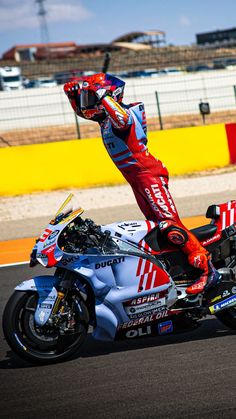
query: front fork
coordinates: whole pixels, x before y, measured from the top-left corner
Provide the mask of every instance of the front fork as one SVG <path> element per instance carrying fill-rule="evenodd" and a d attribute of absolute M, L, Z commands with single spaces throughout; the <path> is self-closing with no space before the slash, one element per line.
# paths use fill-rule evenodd
<path fill-rule="evenodd" d="M 54 305 L 52 312 L 53 315 L 55 315 L 58 311 L 60 305 L 62 301 L 66 294 L 62 291 L 58 291 L 57 298 Z"/>
<path fill-rule="evenodd" d="M 38 300 L 37 305 L 34 316 L 34 320 L 38 326 L 44 326 L 52 315 L 57 313 L 63 300 L 66 296 L 68 292 L 72 288 L 75 278 L 73 274 L 69 271 L 61 270 L 61 273 L 58 269 L 54 276 L 38 276 L 31 279 L 23 282 L 16 286 L 14 290 L 19 291 L 34 292 L 38 294 Z"/>
<path fill-rule="evenodd" d="M 69 271 L 59 268 L 56 271 L 55 275 L 57 276 L 59 281 L 58 280 L 57 292 L 58 290 L 57 297 L 52 312 L 53 315 L 57 314 L 59 308 L 63 300 L 66 296 L 69 290 L 72 289 L 75 279 L 74 274 Z M 62 313 L 63 311 L 63 306 L 62 308 Z"/>

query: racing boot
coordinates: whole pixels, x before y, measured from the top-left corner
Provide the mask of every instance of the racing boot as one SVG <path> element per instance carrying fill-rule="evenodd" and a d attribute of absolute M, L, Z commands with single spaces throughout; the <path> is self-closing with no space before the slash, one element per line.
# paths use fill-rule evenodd
<path fill-rule="evenodd" d="M 180 247 L 183 252 L 188 256 L 188 261 L 190 265 L 203 271 L 199 279 L 196 281 L 186 289 L 186 293 L 191 294 L 195 294 L 202 293 L 204 289 L 214 285 L 218 282 L 220 276 L 213 266 L 211 262 L 210 257 L 207 251 L 200 243 L 196 237 L 189 231 L 185 228 L 181 221 L 178 223 L 171 220 L 166 220 L 159 223 L 159 228 L 161 232 L 165 235 L 169 242 Z"/>
<path fill-rule="evenodd" d="M 217 284 L 220 278 L 220 274 L 218 272 L 213 266 L 209 255 L 204 248 L 202 248 L 204 252 L 198 252 L 198 251 L 191 253 L 188 257 L 188 261 L 190 265 L 203 271 L 199 279 L 193 283 L 193 284 L 186 288 L 186 293 L 192 295 L 196 294 L 201 293 L 206 289 L 212 286 Z"/>

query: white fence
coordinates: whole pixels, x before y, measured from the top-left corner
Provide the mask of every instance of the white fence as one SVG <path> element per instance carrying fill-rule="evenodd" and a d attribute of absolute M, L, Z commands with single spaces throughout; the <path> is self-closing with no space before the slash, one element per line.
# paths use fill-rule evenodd
<path fill-rule="evenodd" d="M 161 113 L 163 116 L 195 113 L 199 113 L 199 104 L 200 100 L 209 102 L 212 112 L 232 109 L 236 108 L 234 85 L 236 85 L 236 69 L 234 70 L 221 70 L 193 73 L 187 73 L 171 75 L 162 75 L 157 77 L 153 77 L 126 79 L 125 103 L 143 100 L 148 117 L 157 116 L 157 105 L 155 92 L 158 92 Z M 19 91 L 0 92 L 0 132 L 4 132 L 16 129 L 75 124 L 75 117 L 69 103 L 63 91 L 63 86 L 56 86 L 58 87 L 27 89 Z M 86 123 L 85 120 L 80 119 L 80 123 Z"/>

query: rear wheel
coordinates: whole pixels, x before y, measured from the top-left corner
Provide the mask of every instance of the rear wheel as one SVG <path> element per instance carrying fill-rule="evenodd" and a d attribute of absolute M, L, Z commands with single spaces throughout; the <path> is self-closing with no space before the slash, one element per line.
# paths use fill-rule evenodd
<path fill-rule="evenodd" d="M 68 359 L 80 348 L 86 338 L 89 321 L 89 316 L 87 308 L 82 300 L 77 296 L 73 296 L 66 304 L 66 309 L 69 314 L 67 317 L 64 311 L 60 319 L 57 315 L 57 322 L 53 322 L 42 327 L 37 325 L 34 320 L 34 315 L 37 305 L 38 297 L 38 293 L 15 291 L 9 300 L 5 308 L 3 316 L 3 329 L 5 337 L 9 345 L 16 354 L 27 361 L 40 364 L 53 363 Z"/>
<path fill-rule="evenodd" d="M 236 330 L 236 307 L 234 307 L 226 309 L 218 314 L 216 314 L 216 317 L 225 325 L 230 328 L 234 330 Z"/>
<path fill-rule="evenodd" d="M 236 307 L 230 307 L 226 309 L 216 314 L 215 314 L 219 321 L 220 321 L 229 328 L 233 330 L 236 330 Z M 232 290 L 232 286 L 236 286 L 236 241 L 235 239 L 230 242 L 231 244 L 231 257 L 229 260 L 229 264 L 230 265 L 226 266 L 226 271 L 229 270 L 229 279 L 231 279 L 235 282 L 232 282 L 231 288 Z"/>

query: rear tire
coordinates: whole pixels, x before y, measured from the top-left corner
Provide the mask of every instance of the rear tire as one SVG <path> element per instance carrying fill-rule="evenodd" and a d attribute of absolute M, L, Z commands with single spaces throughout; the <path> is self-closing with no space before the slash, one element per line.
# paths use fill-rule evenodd
<path fill-rule="evenodd" d="M 32 363 L 43 364 L 54 363 L 66 360 L 72 356 L 76 352 L 77 352 L 86 339 L 89 322 L 89 314 L 87 308 L 82 300 L 78 296 L 78 301 L 75 306 L 76 332 L 62 335 L 56 327 L 39 327 L 34 320 L 34 314 L 38 299 L 38 293 L 29 292 L 15 291 L 10 298 L 6 305 L 3 315 L 3 329 L 4 335 L 11 349 L 19 356 L 25 360 Z"/>
<path fill-rule="evenodd" d="M 219 321 L 221 321 L 224 325 L 233 330 L 236 330 L 236 307 L 234 307 L 226 309 L 218 314 L 216 314 L 216 318 L 217 317 Z"/>

